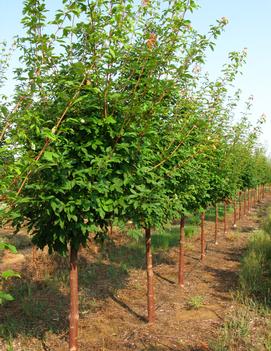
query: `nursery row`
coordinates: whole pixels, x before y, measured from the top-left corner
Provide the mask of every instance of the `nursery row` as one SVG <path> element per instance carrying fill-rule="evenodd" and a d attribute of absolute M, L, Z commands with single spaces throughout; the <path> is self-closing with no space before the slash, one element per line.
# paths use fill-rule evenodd
<path fill-rule="evenodd" d="M 196 2 L 182 0 L 158 2 L 144 1 L 140 4 L 136 1 L 71 1 L 63 0 L 63 7 L 50 19 L 45 0 L 25 0 L 22 21 L 25 31 L 16 41 L 16 48 L 20 53 L 20 67 L 14 70 L 16 84 L 12 98 L 1 95 L 0 123 L 1 131 L 0 137 L 1 215 L 3 222 L 11 221 L 16 231 L 25 225 L 32 237 L 33 244 L 42 249 L 46 247 L 63 255 L 70 253 L 71 308 L 70 313 L 70 350 L 77 351 L 78 327 L 78 284 L 77 259 L 79 247 L 87 244 L 90 233 L 96 233 L 95 238 L 103 241 L 111 225 L 131 221 L 135 226 L 145 229 L 148 282 L 148 301 L 149 321 L 154 322 L 154 294 L 152 284 L 151 227 L 160 227 L 177 218 L 181 218 L 181 229 L 184 224 L 184 217 L 198 210 L 204 221 L 204 209 L 221 201 L 238 200 L 235 195 L 242 191 L 245 195 L 244 210 L 255 200 L 255 187 L 259 198 L 263 193 L 264 185 L 271 183 L 271 163 L 258 141 L 264 117 L 253 127 L 249 121 L 251 102 L 249 97 L 240 121 L 234 123 L 233 118 L 240 95 L 239 91 L 233 92 L 233 83 L 246 59 L 247 51 L 229 53 L 229 62 L 222 67 L 221 75 L 214 81 L 203 70 L 207 52 L 215 47 L 215 40 L 220 36 L 229 21 L 223 17 L 211 26 L 208 34 L 201 34 L 192 27 L 189 16 L 197 6 Z M 8 55 L 3 47 L 0 83 L 4 86 Z M 183 285 L 183 262 L 180 261 L 180 285 Z M 202 259 L 204 256 L 204 235 L 202 235 Z"/>

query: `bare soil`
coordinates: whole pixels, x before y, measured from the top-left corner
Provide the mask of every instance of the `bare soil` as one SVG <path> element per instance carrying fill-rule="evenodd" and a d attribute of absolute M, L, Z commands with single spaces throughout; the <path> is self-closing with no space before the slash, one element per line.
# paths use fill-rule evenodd
<path fill-rule="evenodd" d="M 209 341 L 217 338 L 219 329 L 223 322 L 227 311 L 233 308 L 232 293 L 238 288 L 238 273 L 240 261 L 250 235 L 259 225 L 267 207 L 271 202 L 271 196 L 269 193 L 260 204 L 238 222 L 237 228 L 231 230 L 232 218 L 228 218 L 229 233 L 223 235 L 223 222 L 219 226 L 218 246 L 214 244 L 214 223 L 206 222 L 207 254 L 203 262 L 200 261 L 200 241 L 198 237 L 189 241 L 185 255 L 186 263 L 185 286 L 182 290 L 177 284 L 178 254 L 178 247 L 154 253 L 154 262 L 156 310 L 157 322 L 151 326 L 146 323 L 146 276 L 144 258 L 144 251 L 125 247 L 128 239 L 121 237 L 117 231 L 113 233 L 113 241 L 101 253 L 93 243 L 80 252 L 80 322 L 79 339 L 80 351 L 126 351 L 130 350 L 159 351 L 171 350 L 180 351 L 203 351 L 210 350 Z M 12 268 L 21 272 L 23 278 L 7 283 L 6 287 L 15 297 L 15 301 L 0 308 L 0 351 L 7 351 L 10 344 L 17 351 L 60 351 L 68 350 L 68 281 L 67 260 L 56 256 L 49 258 L 46 253 L 34 252 L 33 260 L 31 248 L 25 248 L 15 255 L 6 252 L 0 261 L 0 269 Z M 191 300 L 199 296 L 203 301 L 198 309 L 191 307 Z M 3 229 L 1 234 L 8 235 L 10 229 Z"/>

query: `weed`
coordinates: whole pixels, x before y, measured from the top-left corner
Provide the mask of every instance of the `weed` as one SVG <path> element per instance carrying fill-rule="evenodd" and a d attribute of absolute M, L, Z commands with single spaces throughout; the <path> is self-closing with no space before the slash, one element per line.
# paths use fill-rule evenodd
<path fill-rule="evenodd" d="M 0 337 L 7 341 L 11 341 L 15 336 L 17 331 L 19 328 L 18 320 L 16 318 L 12 318 L 12 319 L 7 320 L 3 323 L 0 324 Z"/>
<path fill-rule="evenodd" d="M 253 296 L 263 303 L 271 304 L 270 291 L 271 293 L 271 239 L 270 235 L 265 233 L 262 231 L 256 231 L 252 237 L 248 246 L 248 249 L 241 263 L 240 278 L 240 283 L 241 289 L 249 295 Z"/>
<path fill-rule="evenodd" d="M 191 243 L 185 242 L 185 245 L 184 246 L 186 251 L 192 251 L 194 249 L 194 245 Z"/>
<path fill-rule="evenodd" d="M 139 242 L 140 238 L 144 237 L 143 236 L 143 232 L 142 229 L 138 229 L 136 228 L 134 229 L 129 229 L 127 232 L 127 234 L 129 237 L 137 242 Z"/>
<path fill-rule="evenodd" d="M 35 300 L 31 298 L 26 298 L 21 300 L 21 308 L 25 316 L 32 319 L 39 319 L 42 314 L 44 316 L 47 311 L 47 305 L 46 301 L 43 301 Z"/>
<path fill-rule="evenodd" d="M 18 250 L 27 248 L 31 246 L 31 240 L 29 236 L 24 234 L 19 234 L 18 232 L 18 234 L 11 236 L 10 236 L 8 240 L 10 244 L 14 245 Z"/>
<path fill-rule="evenodd" d="M 204 303 L 204 297 L 200 296 L 201 295 L 198 295 L 194 296 L 190 297 L 190 298 L 187 303 L 189 308 L 192 309 L 198 309 L 202 307 L 203 307 Z"/>
<path fill-rule="evenodd" d="M 262 231 L 256 231 L 253 235 L 250 241 L 246 252 L 242 260 L 239 281 L 240 279 L 240 289 L 233 295 L 234 307 L 228 315 L 218 338 L 210 342 L 210 346 L 213 351 L 240 350 L 251 350 L 260 351 L 264 350 L 271 351 L 270 315 L 270 308 L 271 300 L 270 296 L 271 288 L 271 239 L 270 235 Z M 271 217 L 267 220 L 271 222 Z"/>
<path fill-rule="evenodd" d="M 141 290 L 142 288 L 142 284 L 138 281 L 137 280 L 134 284 L 134 288 L 138 290 Z"/>
<path fill-rule="evenodd" d="M 225 238 L 229 241 L 233 242 L 237 240 L 236 239 L 237 237 L 235 232 L 228 232 L 225 236 Z"/>
<path fill-rule="evenodd" d="M 263 228 L 266 233 L 271 234 L 271 209 L 270 207 L 267 211 L 267 215 L 263 223 Z"/>
<path fill-rule="evenodd" d="M 198 227 L 193 225 L 189 225 L 187 226 L 186 226 L 184 230 L 185 232 L 185 236 L 188 238 L 192 238 L 196 235 L 198 234 Z"/>

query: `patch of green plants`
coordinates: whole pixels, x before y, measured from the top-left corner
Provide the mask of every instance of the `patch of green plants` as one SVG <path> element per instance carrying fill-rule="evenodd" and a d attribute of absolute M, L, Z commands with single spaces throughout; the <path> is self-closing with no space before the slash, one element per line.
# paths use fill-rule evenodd
<path fill-rule="evenodd" d="M 252 237 L 249 243 L 247 251 L 243 258 L 241 263 L 240 276 L 240 282 L 241 290 L 245 293 L 251 296 L 265 304 L 271 305 L 271 239 L 270 235 L 263 231 L 256 231 Z"/>
<path fill-rule="evenodd" d="M 200 225 L 200 216 L 197 214 L 193 214 L 195 215 L 191 215 L 187 216 L 186 220 L 185 221 L 186 226 L 193 225 L 191 226 L 196 226 Z"/>
<path fill-rule="evenodd" d="M 215 212 L 215 207 L 209 207 L 206 211 L 205 215 L 205 219 L 208 221 L 215 221 L 215 216 L 216 210 Z M 224 204 L 219 203 L 218 206 L 218 220 L 221 221 L 223 220 L 224 216 Z M 229 215 L 233 213 L 234 211 L 233 205 L 229 204 L 227 206 L 227 215 Z"/>
<path fill-rule="evenodd" d="M 215 351 L 242 350 L 251 350 L 255 351 L 270 350 L 270 334 L 269 330 L 270 324 L 270 310 L 264 309 L 252 299 L 251 299 L 239 292 L 233 297 L 233 307 L 229 312 L 217 338 L 209 342 L 210 350 Z"/>
<path fill-rule="evenodd" d="M 21 250 L 27 248 L 31 246 L 31 240 L 29 236 L 25 234 L 18 234 L 20 233 L 13 235 L 8 237 L 8 242 L 12 245 L 13 245 L 19 250 Z"/>
<path fill-rule="evenodd" d="M 15 277 L 20 277 L 20 274 L 10 269 L 0 273 L 0 305 L 4 303 L 5 302 L 14 300 L 14 299 L 13 295 L 8 292 L 1 289 L 1 287 L 2 283 L 8 279 Z M 15 254 L 17 253 L 17 251 L 16 247 L 8 243 L 2 242 L 0 242 L 0 251 L 8 250 Z"/>
<path fill-rule="evenodd" d="M 203 307 L 204 303 L 204 297 L 200 295 L 196 295 L 191 297 L 190 297 L 188 301 L 187 300 L 187 304 L 189 308 L 190 309 L 201 309 L 199 308 Z"/>
<path fill-rule="evenodd" d="M 269 208 L 267 216 L 263 224 L 264 230 L 255 231 L 250 240 L 246 251 L 241 262 L 239 277 L 240 286 L 238 290 L 233 297 L 234 308 L 228 314 L 225 322 L 219 336 L 216 340 L 212 340 L 209 345 L 213 351 L 239 350 L 249 350 L 260 351 L 264 350 L 271 351 L 271 334 L 270 330 L 271 304 L 271 237 L 271 212 Z"/>
<path fill-rule="evenodd" d="M 165 229 L 160 229 L 159 231 L 155 231 L 152 237 L 152 244 L 154 251 L 158 249 L 168 249 L 172 247 L 177 247 L 179 246 L 180 234 L 180 230 L 179 225 L 172 225 L 172 226 Z M 187 224 L 189 225 L 185 225 L 185 230 L 184 228 L 186 238 L 193 238 L 198 232 L 198 227 L 197 225 Z"/>
<path fill-rule="evenodd" d="M 152 244 L 154 251 L 160 249 L 164 249 L 164 250 L 168 249 L 172 247 L 175 247 L 179 245 L 179 240 L 180 234 L 178 225 L 173 225 L 173 226 L 166 228 L 161 228 L 155 231 L 152 236 Z"/>
<path fill-rule="evenodd" d="M 263 222 L 263 230 L 270 235 L 271 235 L 271 208 L 268 208 L 266 217 L 264 221 Z"/>
<path fill-rule="evenodd" d="M 192 225 L 187 225 L 184 230 L 185 232 L 185 237 L 190 238 L 192 238 L 198 234 L 198 226 Z"/>

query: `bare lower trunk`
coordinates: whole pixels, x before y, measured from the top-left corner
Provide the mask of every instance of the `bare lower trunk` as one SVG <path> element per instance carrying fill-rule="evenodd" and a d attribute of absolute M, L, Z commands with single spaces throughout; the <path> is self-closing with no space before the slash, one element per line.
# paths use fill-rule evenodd
<path fill-rule="evenodd" d="M 146 227 L 145 232 L 146 252 L 146 256 L 147 276 L 147 294 L 148 314 L 148 322 L 152 324 L 155 320 L 155 305 L 154 298 L 153 267 L 152 262 L 151 241 L 151 229 Z"/>
<path fill-rule="evenodd" d="M 248 189 L 248 212 L 250 212 L 250 189 Z"/>
<path fill-rule="evenodd" d="M 203 260 L 206 254 L 205 251 L 205 244 L 206 246 L 205 239 L 204 223 L 205 221 L 205 212 L 202 212 L 201 215 L 201 260 Z"/>
<path fill-rule="evenodd" d="M 244 201 L 243 212 L 245 216 L 246 213 L 246 191 L 245 189 L 243 193 L 244 195 Z"/>
<path fill-rule="evenodd" d="M 78 324 L 79 320 L 78 299 L 78 273 L 77 260 L 78 250 L 71 246 L 70 253 L 70 314 L 69 337 L 69 351 L 78 351 Z"/>
<path fill-rule="evenodd" d="M 34 275 L 38 278 L 39 278 L 39 271 L 38 267 L 39 268 L 37 264 L 37 247 L 34 245 L 32 245 L 32 263 Z"/>
<path fill-rule="evenodd" d="M 254 191 L 254 208 L 256 206 L 257 202 L 257 188 L 255 188 Z"/>
<path fill-rule="evenodd" d="M 241 218 L 241 192 L 239 192 L 239 221 Z"/>
<path fill-rule="evenodd" d="M 216 203 L 215 208 L 215 243 L 217 246 L 218 242 L 217 240 L 218 230 L 218 206 Z"/>
<path fill-rule="evenodd" d="M 236 228 L 237 224 L 236 225 L 237 219 L 237 214 L 236 203 L 236 199 L 234 199 L 234 204 L 233 202 L 234 206 L 234 210 L 233 223 L 233 227 Z"/>
<path fill-rule="evenodd" d="M 184 227 L 185 221 L 184 217 L 181 217 L 180 224 L 180 236 L 179 255 L 179 269 L 178 282 L 180 287 L 184 287 L 184 252 L 185 236 Z"/>
<path fill-rule="evenodd" d="M 227 232 L 227 204 L 225 200 L 224 203 L 224 236 Z"/>

